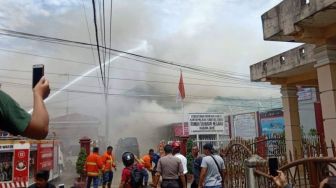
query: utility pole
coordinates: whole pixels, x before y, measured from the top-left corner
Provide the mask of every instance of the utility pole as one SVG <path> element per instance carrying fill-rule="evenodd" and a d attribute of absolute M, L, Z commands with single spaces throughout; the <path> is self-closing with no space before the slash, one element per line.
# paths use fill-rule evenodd
<path fill-rule="evenodd" d="M 108 88 L 103 89 L 105 90 L 104 95 L 105 93 L 105 145 L 108 145 L 109 139 L 109 107 L 108 92 Z"/>

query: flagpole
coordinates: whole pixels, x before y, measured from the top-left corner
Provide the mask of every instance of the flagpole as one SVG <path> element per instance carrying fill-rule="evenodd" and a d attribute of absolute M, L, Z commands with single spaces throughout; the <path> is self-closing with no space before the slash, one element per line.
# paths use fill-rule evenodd
<path fill-rule="evenodd" d="M 184 83 L 183 82 L 182 69 L 180 69 L 180 79 L 178 87 L 179 95 L 178 95 L 181 101 L 181 105 L 182 117 L 182 127 L 181 125 L 182 129 L 182 137 L 186 136 L 185 135 L 185 131 L 184 118 L 184 105 L 183 101 L 185 97 Z"/>
<path fill-rule="evenodd" d="M 185 136 L 185 131 L 184 118 L 184 103 L 182 98 L 181 102 L 182 104 L 182 135 Z"/>
<path fill-rule="evenodd" d="M 182 111 L 182 134 L 183 138 L 185 136 L 185 132 L 184 117 L 184 101 L 183 97 L 181 97 Z M 182 69 L 180 69 L 180 73 L 182 77 Z"/>

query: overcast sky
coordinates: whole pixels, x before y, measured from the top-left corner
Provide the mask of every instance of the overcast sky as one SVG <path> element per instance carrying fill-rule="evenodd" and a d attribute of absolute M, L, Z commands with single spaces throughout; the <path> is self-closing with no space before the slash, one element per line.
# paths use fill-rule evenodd
<path fill-rule="evenodd" d="M 204 67 L 224 72 L 228 74 L 242 74 L 242 78 L 249 80 L 249 66 L 262 60 L 287 50 L 297 45 L 280 42 L 263 41 L 261 19 L 261 15 L 281 1 L 279 0 L 129 0 L 113 0 L 112 17 L 111 48 L 128 51 L 151 57 L 170 61 L 186 65 Z M 110 93 L 115 94 L 109 97 L 110 108 L 114 123 L 121 125 L 127 125 L 142 121 L 146 124 L 163 124 L 175 122 L 181 111 L 174 97 L 166 95 L 176 95 L 179 76 L 179 69 L 175 67 L 163 68 L 124 58 L 117 58 L 111 63 L 110 76 Z M 76 78 L 76 76 L 84 73 L 98 65 L 96 50 L 86 49 L 15 38 L 0 35 L 0 82 L 3 90 L 11 94 L 27 111 L 32 107 L 31 82 L 31 68 L 33 64 L 41 63 L 45 64 L 46 73 L 54 92 Z M 17 31 L 84 42 L 95 43 L 92 2 L 88 0 L 0 0 L 0 27 Z M 262 98 L 279 97 L 279 90 L 266 88 L 252 89 L 249 83 L 229 84 L 230 80 L 220 79 L 191 72 L 187 69 L 183 69 L 186 85 L 186 96 L 185 113 L 194 112 L 206 112 L 215 102 L 213 98 L 219 96 L 249 98 Z M 78 93 L 78 91 L 102 92 L 101 85 L 95 77 L 100 72 L 93 72 L 90 78 L 85 78 L 69 87 L 73 92 L 68 93 L 62 92 L 49 100 L 47 105 L 52 117 L 66 114 L 67 105 L 70 113 L 75 112 L 90 114 L 104 120 L 104 101 L 102 95 L 96 94 Z M 106 0 L 106 37 L 110 37 L 109 26 L 110 1 Z M 157 95 L 149 98 L 119 96 L 124 94 L 141 95 Z M 72 62 L 61 61 L 43 57 L 37 57 L 35 55 L 72 60 Z M 21 53 L 35 54 L 34 56 Z M 146 80 L 151 82 L 138 81 Z"/>

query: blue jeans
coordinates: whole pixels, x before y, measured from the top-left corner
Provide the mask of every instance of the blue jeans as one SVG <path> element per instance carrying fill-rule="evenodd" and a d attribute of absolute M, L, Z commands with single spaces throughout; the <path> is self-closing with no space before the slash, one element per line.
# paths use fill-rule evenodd
<path fill-rule="evenodd" d="M 108 171 L 104 173 L 103 176 L 103 185 L 110 184 L 111 184 L 113 177 L 113 171 Z"/>
<path fill-rule="evenodd" d="M 97 176 L 88 176 L 87 179 L 87 188 L 90 188 L 91 184 L 92 180 L 93 182 L 93 186 L 94 188 L 98 188 L 99 184 L 99 177 Z"/>

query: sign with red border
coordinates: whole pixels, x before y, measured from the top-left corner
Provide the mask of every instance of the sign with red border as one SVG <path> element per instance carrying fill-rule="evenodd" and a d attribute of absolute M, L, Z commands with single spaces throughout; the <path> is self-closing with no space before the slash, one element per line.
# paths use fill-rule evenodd
<path fill-rule="evenodd" d="M 38 144 L 37 149 L 37 170 L 41 170 L 42 169 L 47 170 L 51 170 L 53 167 L 53 142 L 45 142 L 47 143 L 42 143 Z"/>
<path fill-rule="evenodd" d="M 15 182 L 24 182 L 28 181 L 29 171 L 29 149 L 16 149 L 14 152 L 13 174 L 14 172 L 13 180 Z"/>

